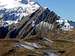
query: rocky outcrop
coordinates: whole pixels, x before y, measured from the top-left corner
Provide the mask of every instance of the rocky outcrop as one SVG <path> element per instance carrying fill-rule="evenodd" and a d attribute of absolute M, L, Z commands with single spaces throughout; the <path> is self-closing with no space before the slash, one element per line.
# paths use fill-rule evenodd
<path fill-rule="evenodd" d="M 44 9 L 46 8 L 39 8 L 39 9 L 30 15 L 27 16 L 22 18 L 22 20 L 18 23 L 18 27 L 17 25 L 12 28 L 14 29 L 10 30 L 9 29 L 9 33 L 8 31 L 6 37 L 9 38 L 7 37 L 13 38 L 17 38 L 15 37 L 20 38 L 25 38 L 27 36 L 31 35 L 31 34 L 35 28 L 35 26 L 41 23 L 43 21 L 49 23 L 47 24 L 51 24 L 55 25 L 56 24 L 56 20 L 58 20 L 59 19 L 57 15 L 52 11 L 51 12 L 48 8 Z M 33 21 L 35 21 L 35 25 L 33 28 L 32 24 Z M 16 28 L 16 26 L 17 26 L 17 27 Z M 42 27 L 42 26 L 41 25 L 41 27 Z M 1 34 L 1 36 L 2 36 L 2 35 Z"/>

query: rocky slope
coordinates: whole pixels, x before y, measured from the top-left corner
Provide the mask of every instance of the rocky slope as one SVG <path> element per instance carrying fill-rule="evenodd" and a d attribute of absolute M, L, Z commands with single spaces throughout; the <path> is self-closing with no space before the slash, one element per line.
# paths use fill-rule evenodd
<path fill-rule="evenodd" d="M 27 31 L 28 34 L 32 30 L 33 27 L 31 26 L 32 24 L 31 23 L 32 23 L 32 21 L 34 21 L 35 20 L 35 25 L 39 24 L 41 21 L 47 22 L 47 23 L 55 25 L 54 24 L 57 24 L 55 23 L 57 19 L 59 19 L 59 17 L 52 11 L 49 10 L 48 8 L 45 9 L 44 8 L 39 8 L 37 11 L 26 17 L 23 17 L 23 19 L 21 20 L 21 22 L 18 23 L 13 29 L 7 31 L 9 34 L 11 33 L 12 36 L 11 37 L 14 36 L 14 39 L 18 34 L 22 34 L 23 33 L 24 36 L 25 34 L 23 33 L 25 31 L 26 32 L 26 29 L 29 29 Z M 2 33 L 1 33 L 1 36 L 2 36 Z M 19 26 L 17 26 L 19 24 Z M 15 34 L 16 36 L 14 36 Z M 17 28 L 16 27 L 17 26 Z M 9 33 L 9 32 L 11 32 Z M 21 32 L 19 33 L 19 32 Z M 14 33 L 12 34 L 12 33 Z M 10 27 L 11 28 L 11 27 Z M 15 28 L 15 29 L 14 29 Z M 1 29 L 2 30 L 2 29 Z M 19 37 L 20 37 L 20 36 Z"/>

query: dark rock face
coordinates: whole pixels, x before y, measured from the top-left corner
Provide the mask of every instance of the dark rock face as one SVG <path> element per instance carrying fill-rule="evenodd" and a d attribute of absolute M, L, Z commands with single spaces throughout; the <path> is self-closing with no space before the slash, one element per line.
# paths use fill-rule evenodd
<path fill-rule="evenodd" d="M 8 27 L 0 27 L 0 38 L 5 38 L 6 34 L 7 36 L 8 31 Z"/>
<path fill-rule="evenodd" d="M 29 1 L 25 0 L 20 1 L 25 4 L 28 4 L 28 2 Z"/>
<path fill-rule="evenodd" d="M 16 29 L 11 31 L 9 30 L 9 32 L 10 34 L 9 35 L 11 38 L 16 38 L 18 35 L 19 37 L 21 36 L 22 38 L 23 36 L 26 37 L 29 33 L 32 33 L 33 31 L 31 31 L 35 29 L 36 28 L 31 26 L 32 25 L 32 22 L 34 20 L 35 21 L 35 26 L 38 24 L 42 21 L 48 22 L 48 23 L 52 24 L 57 21 L 56 20 L 58 20 L 60 18 L 55 14 L 55 12 L 51 11 L 47 8 L 46 9 L 40 8 L 36 11 L 33 13 L 31 15 L 27 16 L 27 18 L 25 16 L 20 23 L 23 23 L 17 27 Z M 5 37 L 6 35 L 8 35 L 8 30 L 6 29 L 7 31 L 4 30 L 5 32 L 3 32 L 3 28 L 0 29 L 0 35 L 1 37 Z M 4 35 L 2 35 L 3 33 Z M 28 19 L 26 20 L 26 19 Z M 5 33 L 5 34 L 4 33 Z M 4 35 L 5 35 L 5 36 Z"/>
<path fill-rule="evenodd" d="M 0 12 L 0 17 L 2 14 L 2 17 L 4 21 L 11 20 L 13 21 L 19 19 L 21 14 L 23 10 L 23 8 L 21 7 L 17 7 L 19 8 L 14 8 L 17 10 L 11 9 L 1 9 Z"/>
<path fill-rule="evenodd" d="M 4 21 L 13 20 L 11 21 L 18 19 L 20 17 L 18 16 L 17 16 L 14 14 L 9 15 L 11 14 L 6 14 L 3 16 L 4 20 Z"/>

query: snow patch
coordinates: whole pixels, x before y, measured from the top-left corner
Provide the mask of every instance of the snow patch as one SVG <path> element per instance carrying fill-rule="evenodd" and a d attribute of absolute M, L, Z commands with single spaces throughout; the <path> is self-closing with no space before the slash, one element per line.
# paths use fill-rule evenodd
<path fill-rule="evenodd" d="M 33 1 L 30 1 L 30 0 L 0 0 L 0 15 L 5 15 L 5 13 L 10 16 L 6 16 L 6 19 L 8 19 L 8 20 L 6 20 L 7 23 L 10 24 L 15 22 L 16 23 L 16 21 L 14 21 L 15 20 L 17 19 L 21 20 L 22 17 L 25 16 L 29 15 L 29 14 L 31 14 L 36 11 L 36 10 L 39 9 L 40 5 L 38 5 L 39 4 Z M 16 17 L 14 20 L 11 20 L 11 17 L 13 17 L 12 19 L 15 17 Z M 10 23 L 9 21 L 10 21 L 10 20 L 13 21 Z M 23 2 L 27 2 L 27 3 L 23 3 Z M 1 11 L 3 11 L 2 13 Z M 9 17 L 9 18 L 7 18 L 7 17 Z M 13 14 L 15 14 L 13 15 Z M 3 14 L 4 13 L 4 14 Z M 4 16 L 5 17 L 5 16 Z M 18 18 L 19 17 L 19 18 Z M 13 22 L 14 21 L 14 22 Z"/>

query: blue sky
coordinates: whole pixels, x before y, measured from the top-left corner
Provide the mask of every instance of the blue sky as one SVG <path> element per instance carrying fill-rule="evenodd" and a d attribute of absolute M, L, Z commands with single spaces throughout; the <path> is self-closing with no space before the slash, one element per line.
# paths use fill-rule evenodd
<path fill-rule="evenodd" d="M 39 3 L 43 6 L 45 6 L 49 8 L 49 9 L 54 11 L 60 16 L 64 19 L 67 19 L 75 21 L 75 0 L 38 0 Z"/>

